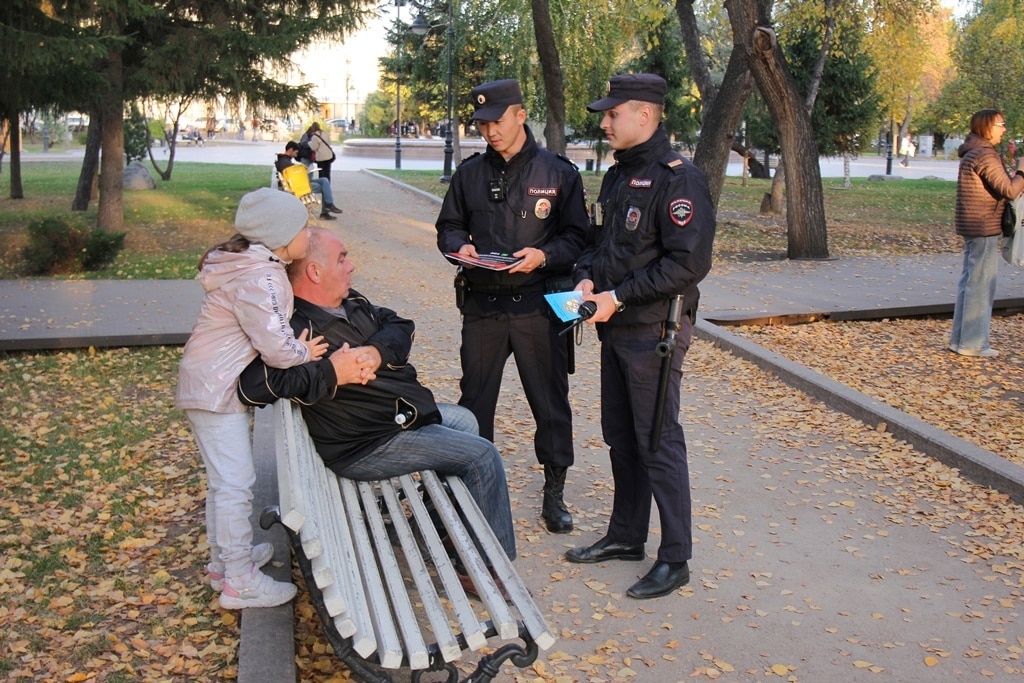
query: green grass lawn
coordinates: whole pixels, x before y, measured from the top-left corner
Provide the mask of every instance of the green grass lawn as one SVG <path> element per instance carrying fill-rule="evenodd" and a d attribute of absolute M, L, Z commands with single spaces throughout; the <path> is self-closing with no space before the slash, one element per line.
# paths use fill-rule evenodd
<path fill-rule="evenodd" d="M 268 169 L 262 165 L 221 165 L 175 162 L 171 180 L 166 183 L 153 174 L 158 186 L 152 191 L 126 192 L 124 197 L 126 237 L 125 250 L 108 269 L 74 276 L 92 279 L 190 278 L 194 276 L 197 259 L 207 248 L 230 237 L 235 210 L 242 194 L 268 184 Z M 95 225 L 97 203 L 92 201 L 87 212 L 70 212 L 81 164 L 71 162 L 23 163 L 23 185 L 26 198 L 21 200 L 0 199 L 0 277 L 13 277 L 19 274 L 21 248 L 26 242 L 26 227 L 32 221 L 51 216 L 59 216 L 80 227 L 90 228 Z"/>
<path fill-rule="evenodd" d="M 267 167 L 260 165 L 221 165 L 178 162 L 169 183 L 158 179 L 155 191 L 125 193 L 125 223 L 128 234 L 124 251 L 108 269 L 72 276 L 93 279 L 192 278 L 197 258 L 209 247 L 231 236 L 234 211 L 242 194 L 267 183 Z M 854 178 L 851 189 L 843 189 L 842 179 L 828 178 L 823 181 L 831 256 L 957 252 L 961 246 L 951 227 L 956 183 L 936 180 L 909 180 L 882 182 Z M 31 221 L 58 215 L 81 227 L 90 229 L 95 223 L 96 202 L 84 213 L 69 211 L 80 167 L 77 162 L 30 162 L 23 164 L 24 200 L 0 198 L 0 278 L 19 277 L 21 249 L 26 241 L 26 227 Z M 768 180 L 728 178 L 723 188 L 718 217 L 715 259 L 783 258 L 786 251 L 786 217 L 758 215 L 761 198 L 769 188 Z M 442 197 L 445 189 L 436 171 L 382 170 L 378 172 Z M 582 174 L 589 198 L 596 198 L 602 177 L 586 172 Z"/>

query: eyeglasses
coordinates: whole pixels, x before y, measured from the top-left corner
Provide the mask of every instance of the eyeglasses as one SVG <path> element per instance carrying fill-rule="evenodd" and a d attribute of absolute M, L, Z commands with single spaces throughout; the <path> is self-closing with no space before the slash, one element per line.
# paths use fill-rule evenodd
<path fill-rule="evenodd" d="M 999 127 L 1006 128 L 1006 123 L 1004 122 L 997 122 L 993 124 L 994 126 Z"/>

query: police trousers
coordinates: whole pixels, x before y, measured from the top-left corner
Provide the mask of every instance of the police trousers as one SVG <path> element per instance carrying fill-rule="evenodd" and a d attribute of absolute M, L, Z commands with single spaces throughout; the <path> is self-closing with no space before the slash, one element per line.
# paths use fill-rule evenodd
<path fill-rule="evenodd" d="M 662 358 L 654 352 L 662 336 L 663 327 L 660 323 L 622 326 L 606 325 L 601 326 L 601 409 L 603 438 L 609 447 L 614 484 L 614 501 L 607 535 L 612 540 L 630 544 L 644 544 L 648 537 L 652 498 L 658 507 L 662 536 L 657 559 L 668 562 L 683 562 L 692 558 L 691 499 L 686 447 L 679 419 L 682 364 L 692 338 L 692 324 L 684 315 L 671 362 L 658 449 L 651 450 L 650 445 Z"/>

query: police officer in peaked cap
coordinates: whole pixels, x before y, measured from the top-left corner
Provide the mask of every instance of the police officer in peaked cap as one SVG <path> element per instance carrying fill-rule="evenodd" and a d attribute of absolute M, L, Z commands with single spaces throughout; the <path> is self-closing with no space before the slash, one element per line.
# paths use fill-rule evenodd
<path fill-rule="evenodd" d="M 463 264 L 456 277 L 457 299 L 462 315 L 460 403 L 477 416 L 481 435 L 494 441 L 494 420 L 504 367 L 511 354 L 514 358 L 535 423 L 534 450 L 544 472 L 542 519 L 550 533 L 567 533 L 573 529 L 573 520 L 563 500 L 567 471 L 574 461 L 571 408 L 568 399 L 569 345 L 543 296 L 548 289 L 572 289 L 571 270 L 582 249 L 588 222 L 582 180 L 574 164 L 540 147 L 528 125 L 519 83 L 512 78 L 484 83 L 472 89 L 473 116 L 487 145 L 486 151 L 466 159 L 455 171 L 436 222 L 438 248 L 444 255 L 457 254 L 463 259 L 512 257 L 519 260 L 505 271 Z M 504 416 L 518 424 L 523 416 L 511 414 Z"/>
<path fill-rule="evenodd" d="M 661 122 L 667 88 L 665 80 L 656 74 L 620 74 L 611 78 L 606 96 L 590 104 L 587 110 L 602 114 L 601 125 L 616 160 L 604 178 L 598 199 L 592 210 L 587 245 L 575 268 L 574 278 L 585 299 L 596 305 L 596 313 L 587 321 L 596 325 L 601 344 L 601 429 L 609 447 L 614 484 L 614 501 L 606 535 L 591 545 L 568 550 L 565 559 L 578 563 L 644 560 L 649 528 L 652 496 L 658 508 L 662 528 L 656 561 L 646 575 L 627 590 L 629 597 L 644 599 L 668 595 L 689 581 L 689 561 L 692 556 L 691 507 L 686 445 L 679 417 L 682 364 L 690 343 L 699 295 L 697 285 L 710 270 L 715 226 L 714 210 L 704 174 L 674 150 Z"/>

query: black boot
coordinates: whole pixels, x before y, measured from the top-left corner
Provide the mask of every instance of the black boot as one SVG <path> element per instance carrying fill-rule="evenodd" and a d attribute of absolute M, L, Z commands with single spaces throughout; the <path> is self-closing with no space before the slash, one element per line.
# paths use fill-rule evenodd
<path fill-rule="evenodd" d="M 543 489 L 543 496 L 542 517 L 549 532 L 554 533 L 567 533 L 573 530 L 573 520 L 563 501 L 563 494 L 566 474 L 568 468 L 544 464 L 545 483 Z"/>

